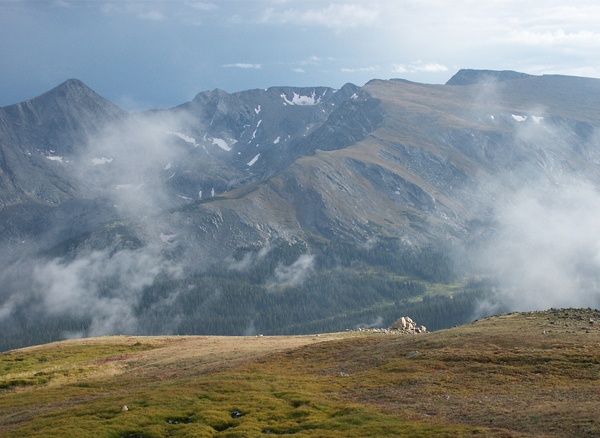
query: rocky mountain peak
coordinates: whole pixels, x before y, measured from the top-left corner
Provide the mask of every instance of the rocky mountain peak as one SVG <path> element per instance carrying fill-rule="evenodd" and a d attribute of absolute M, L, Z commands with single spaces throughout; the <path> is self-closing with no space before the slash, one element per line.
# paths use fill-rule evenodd
<path fill-rule="evenodd" d="M 95 122 L 108 118 L 113 119 L 122 117 L 126 112 L 113 103 L 99 95 L 81 81 L 77 79 L 69 79 L 44 94 L 21 103 L 16 104 L 2 108 L 13 126 L 25 126 L 35 120 L 36 125 L 52 124 L 52 130 L 57 131 L 55 123 L 62 123 L 67 119 L 75 124 L 84 123 L 88 124 L 91 119 Z"/>
<path fill-rule="evenodd" d="M 101 96 L 79 79 L 72 78 L 65 81 L 42 95 L 13 106 L 21 106 L 25 105 L 38 111 L 47 110 L 49 117 L 52 112 L 60 108 L 61 112 L 69 110 L 76 111 L 98 109 L 104 109 L 114 113 L 124 113 L 125 111 Z"/>
<path fill-rule="evenodd" d="M 204 91 L 196 95 L 193 101 L 199 101 L 203 102 L 208 101 L 219 101 L 231 95 L 224 90 L 217 88 L 212 90 Z"/>
<path fill-rule="evenodd" d="M 93 94 L 95 95 L 96 93 L 82 81 L 78 79 L 74 78 L 70 78 L 65 81 L 57 86 L 53 89 L 48 92 L 58 94 L 63 92 L 66 96 L 70 93 L 79 93 L 83 92 Z"/>

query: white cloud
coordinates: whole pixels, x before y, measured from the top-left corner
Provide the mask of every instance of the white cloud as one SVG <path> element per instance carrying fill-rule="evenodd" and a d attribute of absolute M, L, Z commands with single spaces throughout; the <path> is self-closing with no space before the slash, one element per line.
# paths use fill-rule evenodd
<path fill-rule="evenodd" d="M 181 270 L 173 264 L 164 260 L 156 251 L 146 248 L 133 251 L 123 250 L 111 255 L 109 251 L 97 251 L 82 255 L 72 261 L 58 259 L 36 266 L 32 273 L 33 279 L 43 292 L 41 299 L 47 312 L 52 315 L 66 315 L 74 317 L 91 318 L 91 324 L 86 335 L 95 336 L 116 333 L 135 333 L 138 323 L 135 313 L 135 308 L 139 303 L 144 288 L 152 284 L 159 275 L 165 275 L 174 278 L 180 276 Z M 117 288 L 106 290 L 102 286 L 107 278 L 112 279 Z"/>
<path fill-rule="evenodd" d="M 299 68 L 300 67 L 296 68 L 291 68 L 290 70 L 296 73 L 306 73 L 306 72 L 303 68 Z"/>
<path fill-rule="evenodd" d="M 303 254 L 292 264 L 288 266 L 280 265 L 274 270 L 275 278 L 278 283 L 283 283 L 289 286 L 296 286 L 301 284 L 305 278 L 314 268 L 314 255 L 307 254 Z"/>
<path fill-rule="evenodd" d="M 266 246 L 255 252 L 249 252 L 245 253 L 243 257 L 239 260 L 234 259 L 233 257 L 229 257 L 225 259 L 228 269 L 236 271 L 247 271 L 257 263 L 264 259 L 267 254 L 271 251 L 271 247 Z"/>
<path fill-rule="evenodd" d="M 74 5 L 69 2 L 64 0 L 56 0 L 55 2 L 54 0 L 54 5 L 58 7 L 65 8 L 72 8 L 73 6 Z"/>
<path fill-rule="evenodd" d="M 425 63 L 421 60 L 414 62 L 408 64 L 392 64 L 392 72 L 397 73 L 432 73 L 445 72 L 449 70 L 447 66 L 437 63 Z"/>
<path fill-rule="evenodd" d="M 231 64 L 224 64 L 223 67 L 231 68 L 250 69 L 260 69 L 262 68 L 262 64 L 242 63 L 233 63 Z"/>
<path fill-rule="evenodd" d="M 81 183 L 85 186 L 92 184 L 101 190 L 103 196 L 110 196 L 119 209 L 128 215 L 138 215 L 152 210 L 165 208 L 172 198 L 169 194 L 168 184 L 159 179 L 149 179 L 148 175 L 164 167 L 165 163 L 174 162 L 179 154 L 185 154 L 187 147 L 173 142 L 172 132 L 187 132 L 187 119 L 182 116 L 157 113 L 144 116 L 135 115 L 122 122 L 107 125 L 96 135 L 92 136 L 78 158 L 81 162 Z M 93 159 L 97 157 L 109 157 L 113 159 L 109 166 L 93 166 Z"/>
<path fill-rule="evenodd" d="M 555 30 L 541 31 L 519 30 L 513 31 L 509 37 L 508 41 L 525 45 L 548 47 L 575 47 L 591 49 L 592 48 L 600 48 L 600 33 L 587 30 L 582 30 L 575 32 L 567 32 L 561 28 Z"/>
<path fill-rule="evenodd" d="M 217 9 L 218 7 L 217 5 L 211 2 L 195 1 L 188 1 L 185 5 L 192 7 L 192 8 L 204 11 L 208 11 Z"/>
<path fill-rule="evenodd" d="M 322 60 L 323 59 L 319 57 L 314 55 L 311 55 L 311 56 L 299 62 L 300 65 L 315 65 L 321 62 Z"/>
<path fill-rule="evenodd" d="M 311 26 L 319 26 L 337 30 L 349 29 L 364 26 L 368 26 L 376 23 L 379 18 L 379 9 L 376 5 L 368 7 L 354 3 L 346 3 L 342 4 L 330 4 L 326 7 L 313 9 L 296 9 L 276 10 L 272 8 L 267 9 L 264 13 L 262 19 L 263 23 L 269 23 Z"/>
<path fill-rule="evenodd" d="M 161 21 L 165 19 L 165 17 L 163 13 L 159 11 L 155 10 L 148 10 L 150 11 L 145 11 L 141 12 L 138 14 L 140 18 L 153 21 Z"/>
<path fill-rule="evenodd" d="M 365 67 L 353 68 L 342 68 L 341 71 L 344 72 L 348 73 L 365 72 L 371 72 L 379 70 L 379 66 L 378 65 L 374 65 L 374 66 Z"/>
<path fill-rule="evenodd" d="M 105 14 L 121 13 L 132 14 L 143 20 L 156 21 L 162 21 L 166 18 L 163 12 L 153 7 L 159 5 L 154 3 L 138 2 L 132 2 L 110 2 L 103 4 L 102 9 Z"/>
<path fill-rule="evenodd" d="M 5 38 L 0 52 L 12 55 L 13 62 L 4 67 L 1 105 L 24 100 L 69 76 L 76 75 L 113 101 L 118 95 L 147 96 L 147 107 L 158 106 L 181 104 L 179 96 L 192 97 L 200 90 L 217 88 L 241 90 L 272 85 L 273 77 L 258 75 L 218 75 L 222 64 L 253 59 L 263 63 L 262 70 L 245 70 L 268 73 L 267 67 L 282 66 L 276 82 L 293 84 L 300 79 L 300 69 L 304 69 L 306 84 L 335 86 L 344 82 L 350 74 L 359 74 L 361 68 L 380 65 L 377 76 L 383 79 L 409 73 L 411 80 L 443 82 L 450 78 L 446 71 L 463 68 L 508 69 L 529 72 L 536 66 L 550 65 L 553 70 L 536 73 L 575 72 L 585 76 L 597 76 L 600 65 L 595 54 L 600 47 L 599 4 L 598 0 L 528 2 L 505 0 L 443 2 L 439 0 L 373 0 L 368 2 L 359 0 L 289 0 L 285 1 L 263 0 L 256 2 L 201 0 L 165 1 L 105 0 L 101 2 L 56 0 L 51 8 L 40 8 L 33 21 L 28 7 L 11 7 L 0 13 L 1 29 L 16 38 Z M 75 33 L 81 35 L 69 50 L 50 41 L 70 40 Z M 53 30 L 52 38 L 44 38 L 36 31 L 41 25 Z M 83 33 L 79 28 L 90 20 L 75 17 L 89 17 L 98 23 Z M 37 58 L 48 67 L 41 73 L 31 68 Z M 168 84 L 178 97 L 165 97 L 168 91 L 156 83 Z M 419 59 L 436 62 L 413 67 L 410 62 Z M 167 68 L 156 68 L 156 59 L 165 60 Z M 328 66 L 327 54 L 335 54 L 337 59 Z M 155 57 L 147 57 L 147 47 L 151 47 Z M 153 25 L 153 32 L 147 32 L 147 25 Z M 134 33 L 138 38 L 123 38 Z M 135 73 L 144 70 L 143 78 Z M 120 81 L 109 80 L 116 75 Z M 223 53 L 231 56 L 224 60 Z"/>
<path fill-rule="evenodd" d="M 549 1 L 535 5 L 531 3 L 528 8 L 523 8 L 520 12 L 510 11 L 514 18 L 510 22 L 530 29 L 555 29 L 559 28 L 570 29 L 580 29 L 597 26 L 600 13 L 600 8 L 596 1 L 579 1 L 570 5 L 564 5 L 564 1 L 559 0 L 555 1 Z"/>
<path fill-rule="evenodd" d="M 597 226 L 597 218 L 600 213 L 600 195 L 594 186 L 587 183 L 569 180 L 554 184 L 532 184 L 517 191 L 505 194 L 498 201 L 498 223 L 495 228 L 496 236 L 476 258 L 499 280 L 501 288 L 493 303 L 482 306 L 489 311 L 496 306 L 505 307 L 512 311 L 540 310 L 552 307 L 597 307 L 600 303 L 600 231 Z"/>

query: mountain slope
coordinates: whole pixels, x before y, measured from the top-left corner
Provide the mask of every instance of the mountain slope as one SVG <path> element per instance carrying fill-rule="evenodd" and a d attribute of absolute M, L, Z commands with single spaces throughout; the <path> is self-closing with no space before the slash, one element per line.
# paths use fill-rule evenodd
<path fill-rule="evenodd" d="M 320 234 L 328 238 L 344 236 L 352 242 L 364 242 L 376 236 L 391 236 L 422 243 L 445 239 L 463 239 L 469 231 L 469 224 L 489 208 L 494 193 L 477 186 L 497 178 L 504 186 L 515 187 L 540 179 L 553 180 L 572 169 L 580 169 L 583 177 L 596 185 L 600 180 L 595 132 L 598 121 L 593 116 L 599 110 L 597 102 L 581 96 L 597 96 L 595 89 L 600 81 L 541 77 L 507 81 L 503 88 L 493 88 L 494 95 L 485 94 L 492 91 L 481 85 L 456 87 L 415 84 L 402 81 L 373 81 L 363 89 L 379 102 L 377 109 L 385 115 L 382 121 L 371 125 L 363 135 L 337 147 L 331 123 L 322 126 L 332 135 L 316 135 L 307 140 L 318 153 L 299 158 L 287 169 L 235 201 L 206 204 L 197 208 L 240 210 L 240 204 L 247 204 L 244 215 L 250 222 L 265 224 L 272 228 L 268 233 L 282 233 L 284 228 L 299 235 Z M 567 93 L 573 82 L 578 82 L 578 93 Z M 295 212 L 295 218 L 288 218 L 288 212 Z M 527 95 L 523 90 L 535 90 Z M 355 122 L 343 126 L 358 126 Z"/>
<path fill-rule="evenodd" d="M 200 93 L 192 101 L 170 109 L 128 115 L 105 104 L 105 126 L 64 121 L 59 126 L 72 141 L 61 153 L 39 152 L 39 166 L 21 167 L 20 178 L 52 189 L 54 198 L 18 194 L 21 180 L 6 172 L 4 196 L 14 204 L 0 210 L 1 257 L 7 269 L 1 273 L 0 328 L 5 334 L 4 349 L 64 337 L 118 333 L 141 334 L 186 334 L 303 333 L 340 330 L 362 324 L 389 324 L 396 313 L 418 314 L 425 324 L 440 329 L 497 311 L 568 305 L 600 306 L 595 212 L 600 212 L 597 190 L 599 182 L 600 80 L 560 76 L 532 76 L 512 72 L 462 71 L 446 85 L 428 85 L 399 80 L 373 80 L 361 88 L 348 83 L 338 91 L 324 87 L 302 88 L 281 87 L 232 93 L 216 90 Z M 81 92 L 50 92 L 49 97 L 76 109 L 84 98 L 103 103 L 75 81 Z M 37 130 L 33 113 L 27 113 L 31 139 L 40 139 L 48 126 Z M 23 140 L 2 143 L 14 155 L 25 147 Z"/>
<path fill-rule="evenodd" d="M 44 202 L 55 205 L 75 195 L 77 190 L 72 176 L 68 170 L 68 156 L 74 153 L 87 141 L 88 137 L 96 134 L 107 124 L 120 120 L 125 116 L 125 112 L 115 105 L 98 95 L 79 80 L 71 79 L 38 97 L 22 103 L 0 108 L 0 178 L 3 184 L 0 188 L 0 207 L 30 200 Z"/>
<path fill-rule="evenodd" d="M 600 348 L 599 312 L 588 309 L 554 309 L 543 312 L 532 312 L 495 316 L 463 326 L 430 334 L 406 335 L 362 331 L 295 337 L 109 337 L 69 341 L 7 352 L 0 355 L 0 432 L 4 436 L 87 436 L 92 434 L 111 436 L 261 436 L 267 434 L 306 436 L 535 436 L 562 437 L 599 435 L 596 399 Z"/>

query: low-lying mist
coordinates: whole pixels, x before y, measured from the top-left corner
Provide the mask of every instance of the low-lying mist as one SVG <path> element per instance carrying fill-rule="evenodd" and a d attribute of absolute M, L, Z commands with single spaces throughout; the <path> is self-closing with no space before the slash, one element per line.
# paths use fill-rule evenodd
<path fill-rule="evenodd" d="M 144 290 L 158 279 L 181 279 L 185 266 L 176 263 L 172 256 L 173 224 L 161 218 L 160 212 L 193 200 L 176 196 L 170 176 L 178 172 L 177 163 L 185 162 L 187 156 L 207 153 L 181 140 L 173 132 L 187 132 L 191 126 L 188 116 L 163 113 L 131 114 L 126 119 L 107 125 L 98 133 L 89 137 L 86 144 L 76 145 L 74 156 L 67 157 L 60 163 L 71 170 L 72 184 L 79 197 L 102 201 L 87 205 L 82 203 L 58 207 L 65 222 L 36 235 L 24 236 L 22 242 L 11 242 L 0 249 L 5 266 L 0 275 L 0 322 L 9 320 L 18 314 L 29 313 L 39 318 L 70 318 L 83 322 L 84 327 L 71 333 L 64 333 L 65 337 L 102 335 L 114 333 L 136 333 L 140 331 L 135 309 Z M 115 221 L 111 223 L 94 222 L 93 217 L 103 218 L 103 210 L 117 210 L 118 216 L 129 221 Z M 84 228 L 79 222 L 83 217 L 101 231 L 72 236 L 74 229 Z M 60 236 L 70 240 L 61 243 Z"/>
<path fill-rule="evenodd" d="M 477 178 L 477 188 L 473 191 L 475 199 L 482 200 L 481 219 L 487 228 L 482 232 L 483 238 L 474 238 L 475 245 L 469 246 L 466 256 L 472 263 L 475 273 L 491 279 L 496 286 L 490 298 L 479 302 L 475 318 L 501 312 L 539 310 L 555 307 L 600 307 L 600 167 L 600 136 L 593 124 L 564 118 L 562 108 L 551 108 L 536 104 L 519 110 L 506 111 L 504 90 L 511 90 L 511 85 L 490 82 L 475 88 L 470 116 L 493 127 L 499 127 L 506 143 L 486 145 L 485 153 L 490 153 L 496 166 Z"/>
<path fill-rule="evenodd" d="M 492 301 L 481 302 L 480 316 L 504 310 L 513 311 L 540 310 L 555 307 L 600 307 L 600 193 L 597 187 L 589 183 L 562 177 L 559 181 L 536 184 L 502 194 L 496 203 L 493 236 L 483 247 L 474 254 L 481 272 L 496 279 L 499 287 Z"/>

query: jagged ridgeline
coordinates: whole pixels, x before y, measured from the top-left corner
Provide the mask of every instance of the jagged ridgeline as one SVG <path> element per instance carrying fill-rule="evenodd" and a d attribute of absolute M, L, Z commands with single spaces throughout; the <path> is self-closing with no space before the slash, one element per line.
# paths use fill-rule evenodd
<path fill-rule="evenodd" d="M 206 91 L 178 107 L 130 114 L 95 93 L 79 80 L 69 80 L 42 96 L 0 109 L 0 277 L 0 350 L 65 338 L 116 333 L 139 334 L 289 334 L 343 330 L 363 326 L 388 326 L 401 315 L 409 315 L 432 330 L 459 324 L 491 312 L 539 306 L 599 305 L 596 276 L 594 220 L 580 220 L 596 214 L 599 153 L 600 80 L 561 76 L 530 76 L 522 73 L 462 70 L 445 85 L 426 85 L 401 80 L 371 81 L 362 88 L 348 83 L 340 89 L 276 87 L 230 94 L 221 90 Z M 563 230 L 581 230 L 572 236 Z M 524 270 L 535 261 L 535 269 Z"/>

